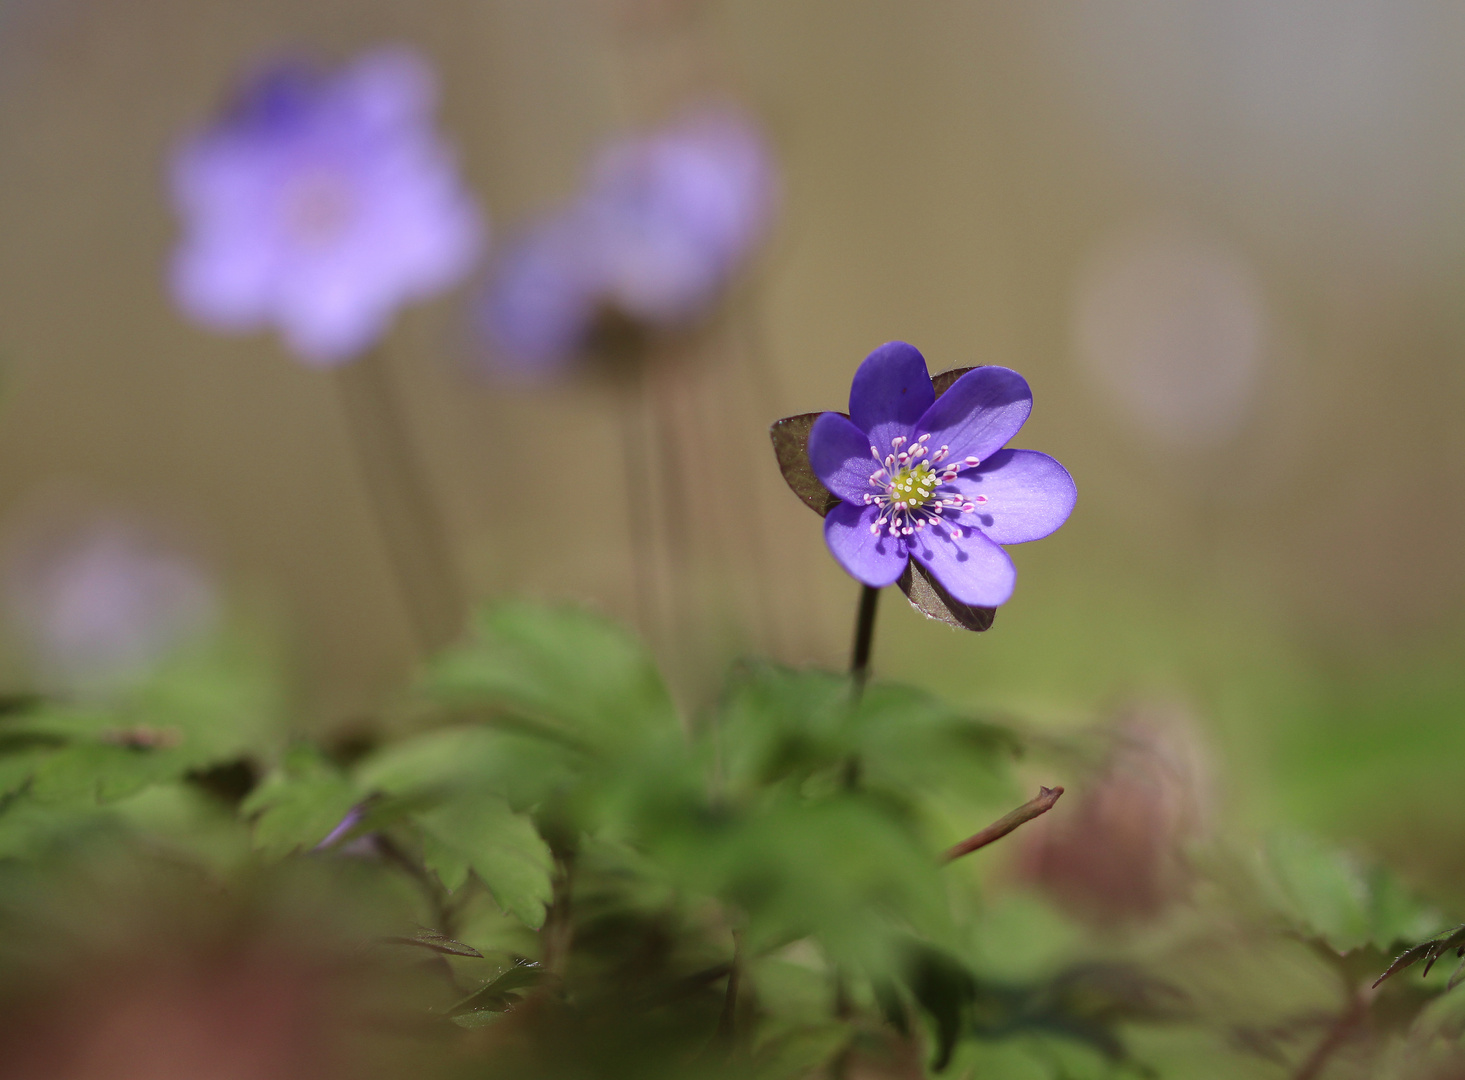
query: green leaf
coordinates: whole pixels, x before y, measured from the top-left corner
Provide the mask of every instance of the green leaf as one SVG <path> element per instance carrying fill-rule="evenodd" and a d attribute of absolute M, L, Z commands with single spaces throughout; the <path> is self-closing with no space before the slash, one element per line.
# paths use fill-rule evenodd
<path fill-rule="evenodd" d="M 950 1061 L 953 1050 L 968 1024 L 973 1004 L 977 998 L 977 982 L 970 972 L 957 961 L 937 950 L 926 947 L 912 949 L 907 977 L 914 999 L 931 1018 L 936 1029 L 936 1044 L 931 1069 L 942 1071 Z"/>
<path fill-rule="evenodd" d="M 1461 925 L 1411 947 L 1395 959 L 1373 984 L 1375 988 L 1398 972 L 1405 969 L 1422 960 L 1425 964 L 1422 975 L 1427 976 L 1433 965 L 1449 951 L 1465 948 L 1465 925 Z M 1453 988 L 1457 983 L 1461 970 L 1457 970 L 1449 982 L 1447 989 Z"/>
<path fill-rule="evenodd" d="M 539 983 L 544 978 L 544 969 L 537 963 L 521 958 L 489 982 L 458 1002 L 449 1009 L 449 1015 L 454 1016 L 485 1011 L 501 1013 L 512 1007 L 521 998 L 518 992 Z"/>
<path fill-rule="evenodd" d="M 520 721 L 525 733 L 603 750 L 630 742 L 647 733 L 679 730 L 676 714 L 668 692 L 643 645 L 623 629 L 599 616 L 579 610 L 505 602 L 478 613 L 473 639 L 442 656 L 430 669 L 422 689 L 429 699 L 445 706 L 480 711 L 480 718 L 491 722 Z"/>
<path fill-rule="evenodd" d="M 959 713 L 924 691 L 880 681 L 869 686 L 857 704 L 852 700 L 848 678 L 815 671 L 796 671 L 769 664 L 746 663 L 737 670 L 725 697 L 716 734 L 724 784 L 729 792 L 743 792 L 786 781 L 801 781 L 822 771 L 842 769 L 852 757 L 858 757 L 865 780 L 904 800 L 923 797 L 939 787 L 964 794 L 1006 794 L 996 783 L 1008 758 L 1021 747 L 1010 731 Z"/>
<path fill-rule="evenodd" d="M 859 750 L 856 732 L 849 723 L 853 712 L 849 679 L 819 671 L 798 671 L 764 663 L 745 663 L 734 673 L 720 711 L 717 738 L 724 783 L 731 792 L 747 791 L 788 780 L 800 780 L 820 770 L 836 768 Z"/>
<path fill-rule="evenodd" d="M 504 795 L 517 810 L 540 804 L 555 791 L 576 783 L 584 755 L 563 743 L 474 725 L 451 727 L 433 731 L 384 747 L 361 764 L 355 775 L 361 791 L 410 796 L 468 784 Z"/>
<path fill-rule="evenodd" d="M 174 747 L 154 749 L 117 745 L 99 741 L 83 741 L 55 752 L 39 765 L 31 780 L 31 792 L 38 801 L 53 804 L 112 802 L 133 795 L 151 785 L 177 779 L 196 766 L 196 758 Z"/>
<path fill-rule="evenodd" d="M 458 1027 L 468 1030 L 474 1030 L 488 1026 L 501 1019 L 503 1012 L 493 1010 L 481 1010 L 450 1016 L 451 1022 Z"/>
<path fill-rule="evenodd" d="M 997 609 L 971 606 L 955 600 L 939 582 L 915 560 L 911 560 L 897 583 L 913 607 L 928 618 L 945 622 L 951 626 L 976 632 L 982 632 L 992 627 Z"/>
<path fill-rule="evenodd" d="M 823 517 L 841 500 L 824 486 L 813 471 L 809 461 L 807 448 L 809 433 L 814 423 L 822 413 L 813 412 L 787 417 L 777 421 L 770 428 L 770 436 L 781 473 L 791 490 L 808 506 Z"/>
<path fill-rule="evenodd" d="M 26 749 L 12 752 L 0 756 L 0 801 L 23 789 L 46 760 L 55 752 L 54 748 L 33 746 Z"/>
<path fill-rule="evenodd" d="M 386 943 L 418 947 L 442 954 L 468 958 L 476 958 L 481 959 L 483 954 L 471 946 L 429 929 L 421 929 L 415 935 L 408 937 L 391 937 L 384 939 Z"/>
<path fill-rule="evenodd" d="M 552 855 L 527 815 L 514 813 L 505 798 L 473 789 L 458 789 L 431 808 L 411 815 L 423 834 L 424 863 L 451 893 L 464 885 L 470 871 L 476 873 L 491 892 L 501 908 L 535 929 L 542 925 L 551 894 Z"/>
<path fill-rule="evenodd" d="M 30 783 L 35 798 L 50 803 L 115 801 L 132 795 L 153 784 L 172 782 L 189 773 L 238 760 L 270 744 L 280 715 L 274 678 L 253 659 L 221 642 L 178 657 L 115 702 L 88 705 L 42 704 L 26 715 L 6 719 L 6 737 L 57 742 L 65 744 L 37 764 Z"/>
<path fill-rule="evenodd" d="M 1395 877 L 1382 867 L 1366 867 L 1346 852 L 1328 847 L 1302 834 L 1279 834 L 1270 838 L 1263 849 L 1263 885 L 1274 906 L 1305 936 L 1319 938 L 1339 954 L 1368 944 L 1385 951 L 1402 941 L 1417 940 L 1439 926 L 1439 914 L 1407 894 Z"/>
<path fill-rule="evenodd" d="M 746 917 L 746 947 L 754 952 L 813 935 L 833 963 L 873 975 L 889 971 L 897 959 L 899 941 L 910 930 L 939 939 L 951 934 L 946 892 L 935 856 L 883 800 L 851 792 L 820 799 L 805 799 L 787 790 L 743 808 L 723 807 L 719 812 L 665 819 L 663 830 L 650 840 L 651 856 L 686 893 L 716 896 Z"/>
<path fill-rule="evenodd" d="M 292 748 L 279 766 L 239 807 L 245 816 L 254 816 L 253 841 L 256 848 L 270 858 L 281 858 L 297 851 L 312 849 L 328 836 L 360 800 L 361 795 L 355 785 L 321 754 L 313 748 L 303 745 Z"/>
<path fill-rule="evenodd" d="M 115 826 L 115 819 L 111 813 L 88 804 L 72 804 L 61 806 L 43 805 L 23 793 L 9 799 L 0 810 L 0 860 L 11 858 L 31 860 L 44 856 L 63 841 L 68 841 L 85 832 Z"/>
<path fill-rule="evenodd" d="M 866 781 L 900 793 L 922 796 L 940 791 L 987 800 L 1007 795 L 1007 763 L 1022 750 L 1022 743 L 1011 730 L 963 713 L 923 690 L 894 683 L 876 682 L 866 688 L 853 718 Z"/>

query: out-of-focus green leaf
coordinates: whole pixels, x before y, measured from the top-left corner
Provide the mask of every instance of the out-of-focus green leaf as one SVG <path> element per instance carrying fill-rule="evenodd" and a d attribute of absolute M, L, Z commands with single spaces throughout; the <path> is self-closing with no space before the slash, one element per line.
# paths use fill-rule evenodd
<path fill-rule="evenodd" d="M 498 1021 L 503 1015 L 502 1011 L 488 1010 L 480 1010 L 454 1015 L 450 1019 L 453 1024 L 467 1030 L 474 1030 L 488 1026 Z"/>
<path fill-rule="evenodd" d="M 936 1030 L 936 1043 L 931 1067 L 937 1071 L 944 1069 L 950 1061 L 954 1048 L 967 1027 L 978 992 L 977 982 L 968 969 L 952 958 L 934 949 L 922 947 L 913 950 L 908 963 L 908 980 L 911 992 L 918 1004 L 931 1018 Z"/>
<path fill-rule="evenodd" d="M 554 739 L 541 739 L 517 732 L 466 724 L 428 732 L 384 747 L 361 764 L 354 775 L 361 790 L 394 795 L 408 795 L 464 785 L 484 788 L 505 796 L 517 810 L 540 804 L 552 794 L 573 784 L 587 760 L 582 752 Z"/>
<path fill-rule="evenodd" d="M 716 732 L 725 785 L 731 794 L 789 780 L 801 782 L 822 771 L 836 770 L 857 757 L 864 781 L 908 800 L 940 789 L 994 794 L 1003 765 L 1019 747 L 1011 732 L 960 713 L 920 690 L 895 684 L 873 683 L 856 703 L 848 679 L 820 672 L 796 671 L 765 664 L 744 664 L 729 689 Z"/>
<path fill-rule="evenodd" d="M 725 787 L 731 792 L 748 791 L 787 780 L 801 781 L 814 772 L 838 766 L 858 749 L 851 723 L 852 705 L 849 679 L 821 672 L 795 671 L 768 664 L 747 664 L 735 675 L 720 713 L 716 735 Z"/>
<path fill-rule="evenodd" d="M 448 1011 L 449 1016 L 459 1016 L 470 1013 L 486 1011 L 500 1013 L 506 1011 L 520 1000 L 520 992 L 539 983 L 544 978 L 544 970 L 540 964 L 521 959 L 487 983 L 452 1006 Z"/>
<path fill-rule="evenodd" d="M 449 651 L 431 667 L 422 687 L 430 701 L 479 714 L 484 719 L 528 722 L 538 734 L 561 737 L 573 744 L 605 748 L 631 741 L 649 732 L 675 730 L 679 726 L 671 699 L 645 648 L 622 628 L 596 615 L 576 609 L 551 609 L 519 603 L 504 603 L 478 613 L 470 641 Z"/>
<path fill-rule="evenodd" d="M 666 820 L 663 831 L 653 839 L 652 857 L 688 894 L 714 895 L 745 915 L 747 948 L 757 951 L 812 935 L 834 964 L 875 975 L 891 970 L 906 928 L 942 941 L 951 934 L 944 886 L 935 856 L 877 799 L 852 793 L 811 800 L 789 795 L 738 810 L 733 808 Z"/>
<path fill-rule="evenodd" d="M 300 850 L 309 850 L 322 842 L 344 819 L 361 797 L 355 785 L 318 751 L 304 745 L 294 747 L 286 754 L 279 768 L 245 799 L 239 808 L 245 816 L 254 816 L 253 839 L 256 848 L 269 857 L 280 858 Z"/>
<path fill-rule="evenodd" d="M 80 834 L 116 826 L 112 813 L 90 804 L 46 805 L 22 793 L 0 804 L 0 861 L 9 858 L 33 860 L 49 853 L 63 840 L 68 840 Z"/>
<path fill-rule="evenodd" d="M 1006 765 L 1022 748 L 1017 736 L 1007 728 L 971 716 L 944 703 L 922 689 L 877 681 L 866 688 L 853 717 L 866 780 L 895 792 L 928 793 L 939 790 L 992 797 L 1005 793 Z"/>
<path fill-rule="evenodd" d="M 423 948 L 445 955 L 467 958 L 481 959 L 483 954 L 473 947 L 430 929 L 422 929 L 410 937 L 394 937 L 385 939 L 386 943 L 413 946 Z"/>
<path fill-rule="evenodd" d="M 933 1068 L 939 1071 L 947 1065 L 959 1039 L 968 1036 L 989 1040 L 1028 1036 L 1048 1036 L 1086 1045 L 1113 1062 L 1131 1061 L 1119 1026 L 1134 1022 L 1169 1022 L 1189 1017 L 1192 1011 L 1184 994 L 1175 987 L 1131 965 L 1119 963 L 1094 963 L 1072 966 L 1047 979 L 1024 983 L 1005 983 L 977 977 L 956 958 L 922 943 L 911 943 L 903 976 L 914 1000 L 931 1019 L 937 1035 Z"/>
<path fill-rule="evenodd" d="M 39 765 L 31 781 L 31 793 L 41 802 L 56 804 L 79 802 L 111 802 L 133 795 L 150 785 L 177 779 L 196 766 L 195 757 L 173 746 L 155 748 L 135 747 L 91 740 L 78 742 L 54 753 Z"/>
<path fill-rule="evenodd" d="M 787 484 L 797 497 L 822 517 L 841 501 L 824 486 L 813 471 L 808 458 L 808 441 L 810 430 L 822 412 L 813 412 L 783 418 L 770 426 L 770 437 L 780 470 Z"/>
<path fill-rule="evenodd" d="M 1382 867 L 1368 868 L 1346 852 L 1328 847 L 1302 834 L 1279 834 L 1269 839 L 1262 852 L 1262 885 L 1274 906 L 1302 936 L 1320 939 L 1340 954 L 1368 944 L 1385 951 L 1402 941 L 1417 940 L 1434 930 L 1441 924 L 1439 914 L 1408 895 L 1396 878 Z"/>
<path fill-rule="evenodd" d="M 534 928 L 541 926 L 551 894 L 552 854 L 526 815 L 515 813 L 501 796 L 461 787 L 430 808 L 413 813 L 412 819 L 422 831 L 424 863 L 451 893 L 461 887 L 472 870 L 489 889 L 500 907 Z"/>
<path fill-rule="evenodd" d="M 253 658 L 223 641 L 178 656 L 115 701 L 82 705 L 43 703 L 26 714 L 6 718 L 7 737 L 49 740 L 63 745 L 36 765 L 30 789 L 38 800 L 49 803 L 114 801 L 134 794 L 152 784 L 174 781 L 189 773 L 233 761 L 260 751 L 272 742 L 278 729 L 279 705 L 276 682 Z"/>
<path fill-rule="evenodd" d="M 28 748 L 0 755 L 0 800 L 20 791 L 31 779 L 34 774 L 54 751 L 53 748 L 32 746 Z"/>
<path fill-rule="evenodd" d="M 849 1025 L 831 1021 L 782 1027 L 756 1044 L 752 1058 L 752 1075 L 760 1080 L 773 1080 L 820 1075 L 819 1068 L 832 1059 L 850 1041 Z"/>

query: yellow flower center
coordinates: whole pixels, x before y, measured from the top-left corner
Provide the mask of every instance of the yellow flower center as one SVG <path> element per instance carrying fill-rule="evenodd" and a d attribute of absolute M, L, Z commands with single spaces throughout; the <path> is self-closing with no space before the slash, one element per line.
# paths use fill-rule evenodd
<path fill-rule="evenodd" d="M 939 479 L 928 463 L 923 460 L 913 467 L 909 466 L 900 469 L 891 482 L 889 490 L 893 500 L 904 504 L 911 509 L 923 508 L 932 498 Z"/>

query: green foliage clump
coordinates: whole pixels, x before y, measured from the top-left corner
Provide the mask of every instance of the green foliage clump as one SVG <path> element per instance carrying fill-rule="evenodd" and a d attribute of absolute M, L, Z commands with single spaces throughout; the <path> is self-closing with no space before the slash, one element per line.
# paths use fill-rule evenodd
<path fill-rule="evenodd" d="M 279 696 L 260 667 L 233 651 L 200 652 L 108 703 L 14 702 L 0 721 L 0 902 L 6 866 L 55 865 L 105 849 L 197 861 L 225 891 L 247 892 L 291 866 L 333 879 L 330 896 L 375 895 L 390 913 L 372 945 L 413 973 L 392 1008 L 417 1015 L 435 1046 L 455 1045 L 498 1076 L 707 1076 L 908 1075 L 1022 1060 L 1036 1070 L 1143 1070 L 1130 1047 L 1146 1030 L 1198 1020 L 1195 993 L 1162 965 L 1089 947 L 1020 972 L 992 970 L 972 908 L 972 876 L 942 864 L 954 817 L 978 826 L 1014 797 L 1008 763 L 1023 747 L 1014 732 L 908 687 L 747 661 L 735 668 L 719 698 L 696 716 L 680 715 L 644 648 L 613 624 L 584 612 L 506 603 L 481 612 L 468 638 L 429 665 L 385 736 L 342 746 L 285 737 Z M 1281 837 L 1264 850 L 1251 887 L 1276 927 L 1332 956 L 1371 956 L 1437 928 L 1393 879 L 1301 837 Z"/>

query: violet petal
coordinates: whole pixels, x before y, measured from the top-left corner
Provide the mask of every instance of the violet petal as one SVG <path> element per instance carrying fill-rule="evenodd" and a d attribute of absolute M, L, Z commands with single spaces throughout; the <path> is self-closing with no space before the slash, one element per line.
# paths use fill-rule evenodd
<path fill-rule="evenodd" d="M 935 397 L 925 361 L 920 352 L 907 343 L 896 341 L 878 347 L 862 362 L 853 379 L 850 395 L 850 416 L 854 424 L 869 435 L 869 443 L 878 446 L 882 454 L 888 452 L 892 439 L 900 435 L 910 436 L 913 427 L 931 407 Z"/>
<path fill-rule="evenodd" d="M 993 541 L 973 529 L 962 529 L 964 535 L 953 539 L 950 527 L 939 526 L 921 530 L 906 540 L 910 555 L 926 567 L 954 599 L 969 605 L 981 607 L 997 607 L 1009 600 L 1015 584 L 1016 570 L 1006 552 Z"/>
<path fill-rule="evenodd" d="M 808 449 L 809 462 L 816 476 L 834 494 L 851 503 L 863 505 L 865 495 L 877 491 L 870 483 L 870 475 L 880 467 L 870 452 L 870 439 L 855 424 L 839 413 L 825 412 L 815 422 L 809 434 Z"/>
<path fill-rule="evenodd" d="M 1031 412 L 1032 398 L 1027 382 L 1016 371 L 996 366 L 978 367 L 959 378 L 919 419 L 915 426 L 917 436 L 930 432 L 932 447 L 949 446 L 949 457 L 957 461 L 971 456 L 983 460 L 999 450 L 1017 433 Z"/>
<path fill-rule="evenodd" d="M 908 561 L 904 541 L 890 536 L 882 529 L 878 535 L 871 533 L 870 528 L 878 514 L 878 508 L 859 506 L 845 501 L 830 510 L 825 519 L 825 534 L 826 542 L 834 558 L 851 576 L 871 587 L 882 587 L 894 583 L 901 575 Z"/>
<path fill-rule="evenodd" d="M 980 466 L 963 472 L 951 485 L 957 488 L 968 501 L 975 503 L 975 511 L 962 517 L 964 523 L 977 525 L 989 539 L 999 544 L 1023 543 L 1046 537 L 1062 525 L 1071 513 L 1076 500 L 1076 485 L 1065 468 L 1053 458 L 1043 453 L 1026 450 L 1002 450 L 983 461 Z"/>

